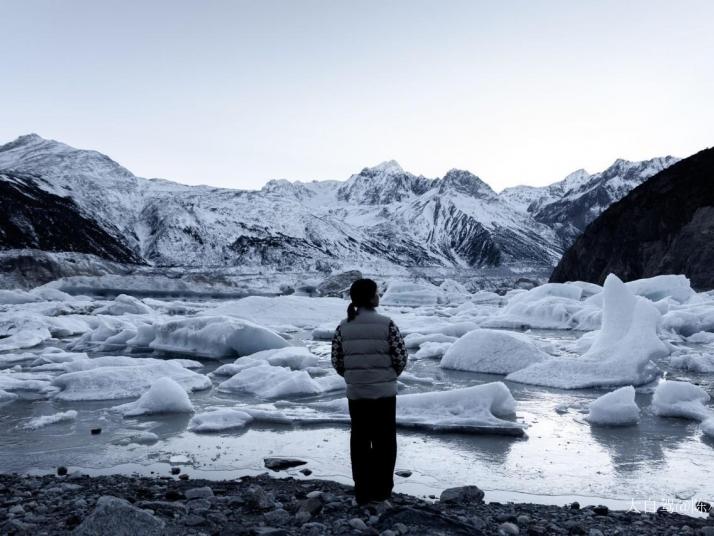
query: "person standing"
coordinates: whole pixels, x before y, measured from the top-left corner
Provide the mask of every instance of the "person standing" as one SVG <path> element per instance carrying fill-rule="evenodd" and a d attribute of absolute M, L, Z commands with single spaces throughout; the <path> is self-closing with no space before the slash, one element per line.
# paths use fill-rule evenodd
<path fill-rule="evenodd" d="M 359 279 L 352 284 L 350 290 L 351 302 L 347 309 L 347 317 L 337 327 L 332 340 L 332 363 L 337 373 L 344 377 L 351 421 L 350 451 L 356 500 L 359 505 L 374 501 L 385 501 L 391 497 L 397 451 L 396 434 L 396 410 L 397 378 L 407 365 L 407 350 L 397 325 L 388 317 L 374 311 L 379 304 L 378 286 L 372 279 Z"/>

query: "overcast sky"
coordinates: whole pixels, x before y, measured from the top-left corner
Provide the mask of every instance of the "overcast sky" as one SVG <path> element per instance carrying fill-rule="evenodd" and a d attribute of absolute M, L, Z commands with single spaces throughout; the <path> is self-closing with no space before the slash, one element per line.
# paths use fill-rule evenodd
<path fill-rule="evenodd" d="M 2 23 L 0 34 L 0 143 L 30 132 L 108 154 L 137 175 L 240 188 L 257 188 L 270 179 L 344 179 L 361 168 L 394 158 L 408 171 L 434 178 L 455 167 L 471 170 L 498 190 L 514 184 L 550 184 L 581 166 L 594 173 L 620 157 L 634 160 L 669 154 L 685 156 L 714 144 L 714 3 L 710 1 L 394 1 L 304 1 L 0 0 Z"/>

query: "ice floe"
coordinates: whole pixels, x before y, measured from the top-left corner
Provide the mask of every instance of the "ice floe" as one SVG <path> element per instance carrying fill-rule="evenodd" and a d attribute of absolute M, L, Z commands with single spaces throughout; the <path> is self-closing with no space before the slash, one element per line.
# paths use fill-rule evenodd
<path fill-rule="evenodd" d="M 682 381 L 668 380 L 659 383 L 652 398 L 652 409 L 656 415 L 664 417 L 675 417 L 703 421 L 714 416 L 714 411 L 705 405 L 710 399 L 709 395 L 703 388 L 688 382 Z"/>
<path fill-rule="evenodd" d="M 633 386 L 624 386 L 601 396 L 592 402 L 589 407 L 589 414 L 584 418 L 592 424 L 598 425 L 615 426 L 621 426 L 638 424 L 640 416 L 640 411 L 635 401 L 635 390 Z"/>
<path fill-rule="evenodd" d="M 477 329 L 464 335 L 451 345 L 441 359 L 440 366 L 445 368 L 484 373 L 507 374 L 517 371 L 535 363 L 543 361 L 549 358 L 547 354 L 539 349 L 527 335 L 520 333 L 490 329 Z"/>
<path fill-rule="evenodd" d="M 56 413 L 51 415 L 45 415 L 33 418 L 23 427 L 29 429 L 38 429 L 53 424 L 65 422 L 70 422 L 76 420 L 78 413 L 76 410 L 68 410 L 68 411 Z"/>

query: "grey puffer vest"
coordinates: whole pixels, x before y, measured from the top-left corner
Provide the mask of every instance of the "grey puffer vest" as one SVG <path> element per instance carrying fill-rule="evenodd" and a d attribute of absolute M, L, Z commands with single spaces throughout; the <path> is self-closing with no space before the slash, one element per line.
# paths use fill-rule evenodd
<path fill-rule="evenodd" d="M 353 321 L 343 320 L 340 325 L 344 355 L 344 376 L 347 386 L 346 394 L 348 399 L 370 399 L 393 396 L 397 395 L 396 372 L 392 365 L 392 358 L 388 340 L 390 319 L 369 309 L 359 309 L 357 316 Z"/>

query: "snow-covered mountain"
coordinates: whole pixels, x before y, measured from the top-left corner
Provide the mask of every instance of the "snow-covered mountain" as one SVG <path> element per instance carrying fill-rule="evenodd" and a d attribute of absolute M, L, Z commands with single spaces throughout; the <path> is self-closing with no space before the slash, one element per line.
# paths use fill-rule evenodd
<path fill-rule="evenodd" d="M 39 205 L 48 195 L 69 200 L 78 217 L 97 224 L 86 251 L 124 262 L 129 258 L 159 265 L 220 266 L 257 266 L 297 270 L 360 267 L 378 270 L 409 267 L 553 266 L 574 237 L 609 204 L 676 159 L 669 157 L 634 163 L 619 160 L 604 172 L 592 176 L 581 170 L 559 182 L 543 188 L 515 187 L 498 194 L 469 171 L 451 170 L 443 178 L 431 179 L 405 172 L 394 160 L 365 169 L 344 181 L 292 182 L 274 179 L 257 191 L 182 185 L 167 180 L 139 178 L 100 152 L 76 149 L 31 133 L 0 147 L 0 182 L 22 175 L 24 199 L 30 199 L 34 188 Z M 42 210 L 20 211 L 21 200 L 2 209 L 25 214 L 22 225 L 14 225 L 12 234 L 0 229 L 0 248 L 36 247 L 41 249 L 82 251 L 82 238 L 63 239 L 55 233 L 50 241 L 31 238 L 42 237 L 47 220 L 40 217 Z M 97 247 L 99 232 L 106 233 L 107 248 Z"/>

